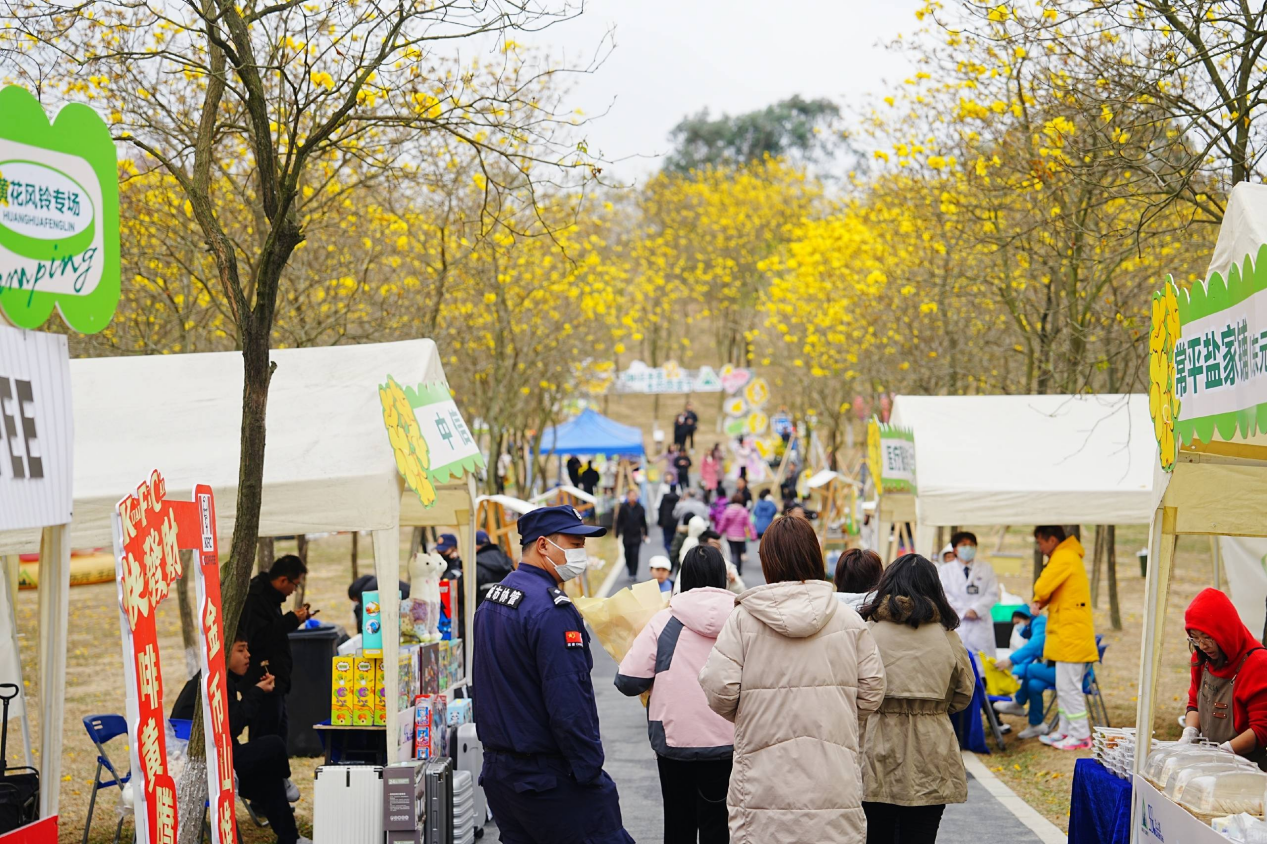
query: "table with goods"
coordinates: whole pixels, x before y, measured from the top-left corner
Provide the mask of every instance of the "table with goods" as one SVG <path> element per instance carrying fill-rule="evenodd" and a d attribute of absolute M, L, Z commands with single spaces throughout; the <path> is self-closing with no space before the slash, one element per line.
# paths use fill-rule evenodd
<path fill-rule="evenodd" d="M 1235 842 L 1267 844 L 1267 824 L 1264 820 L 1264 803 L 1267 798 L 1267 775 L 1253 762 L 1208 743 L 1152 742 L 1142 774 L 1133 777 L 1134 792 L 1141 798 L 1139 842 L 1180 841 L 1193 844 Z M 1092 842 L 1123 844 L 1131 839 L 1132 772 L 1138 745 L 1134 728 L 1097 728 L 1094 737 L 1094 759 L 1081 760 L 1076 764 L 1070 810 L 1069 841 L 1073 844 Z"/>
<path fill-rule="evenodd" d="M 487 808 L 478 781 L 483 753 L 476 733 L 464 670 L 464 642 L 458 637 L 460 607 L 450 600 L 405 599 L 400 601 L 400 645 L 396 667 L 399 690 L 396 701 L 386 701 L 386 667 L 382 654 L 382 624 L 379 592 L 370 590 L 362 594 L 363 620 L 359 647 L 332 657 L 329 719 L 313 726 L 322 736 L 327 758 L 315 775 L 313 830 L 316 844 L 425 844 L 468 844 L 483 835 Z M 397 708 L 399 735 L 387 736 L 387 706 Z M 387 741 L 397 742 L 399 763 L 388 765 Z M 457 589 L 441 589 L 445 597 Z"/>

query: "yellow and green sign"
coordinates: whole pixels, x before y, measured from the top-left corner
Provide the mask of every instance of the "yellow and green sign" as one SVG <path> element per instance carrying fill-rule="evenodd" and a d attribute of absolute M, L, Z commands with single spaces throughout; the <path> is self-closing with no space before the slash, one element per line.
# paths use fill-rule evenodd
<path fill-rule="evenodd" d="M 1163 469 L 1173 470 L 1179 446 L 1198 441 L 1227 440 L 1250 437 L 1267 430 L 1267 245 L 1254 256 L 1246 256 L 1241 265 L 1232 265 L 1225 277 L 1217 271 L 1188 291 L 1180 291 L 1169 276 L 1162 291 L 1154 294 L 1150 338 L 1150 406 Z"/>
<path fill-rule="evenodd" d="M 0 313 L 18 328 L 37 329 L 45 323 L 56 306 L 68 326 L 82 333 L 97 333 L 109 323 L 120 297 L 119 206 L 116 151 L 107 126 L 97 113 L 82 103 L 65 105 L 50 124 L 40 103 L 23 88 L 11 86 L 0 89 Z"/>

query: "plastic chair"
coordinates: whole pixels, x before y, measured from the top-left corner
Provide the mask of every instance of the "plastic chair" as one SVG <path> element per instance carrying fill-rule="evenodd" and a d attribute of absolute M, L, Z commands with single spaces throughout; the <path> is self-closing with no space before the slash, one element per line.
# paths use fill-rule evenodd
<path fill-rule="evenodd" d="M 130 780 L 131 776 L 130 770 L 125 774 L 120 776 L 103 746 L 120 735 L 126 736 L 128 731 L 126 719 L 119 715 L 97 715 L 82 718 L 85 728 L 98 753 L 97 764 L 84 833 L 83 843 L 87 844 L 98 791 L 102 789 L 117 786 L 122 799 L 124 787 Z M 122 828 L 131 807 L 125 807 L 125 813 L 121 814 L 116 829 L 114 840 L 115 844 L 120 841 Z M 100 776 L 103 768 L 108 771 L 112 779 L 103 781 Z"/>

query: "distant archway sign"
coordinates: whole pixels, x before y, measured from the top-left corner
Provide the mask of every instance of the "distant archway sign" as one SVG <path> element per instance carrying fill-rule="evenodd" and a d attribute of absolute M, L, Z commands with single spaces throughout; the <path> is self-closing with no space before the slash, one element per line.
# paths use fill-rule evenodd
<path fill-rule="evenodd" d="M 0 87 L 0 313 L 17 328 L 39 329 L 57 307 L 69 328 L 87 334 L 99 332 L 110 322 L 120 297 L 119 196 L 116 150 L 107 125 L 92 108 L 75 102 L 62 107 L 51 124 L 39 102 L 23 87 Z"/>

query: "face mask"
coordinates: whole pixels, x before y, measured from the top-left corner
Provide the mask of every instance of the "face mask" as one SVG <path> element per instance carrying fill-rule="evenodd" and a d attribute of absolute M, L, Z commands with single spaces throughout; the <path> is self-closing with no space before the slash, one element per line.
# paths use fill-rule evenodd
<path fill-rule="evenodd" d="M 971 563 L 975 558 L 976 547 L 964 545 L 956 549 L 958 559 L 965 563 Z"/>
<path fill-rule="evenodd" d="M 588 554 L 585 548 L 573 548 L 565 549 L 548 539 L 549 543 L 564 552 L 565 563 L 561 564 L 555 564 L 555 569 L 558 576 L 564 581 L 570 580 L 582 574 L 588 568 Z"/>

